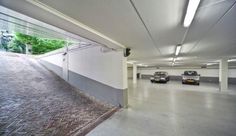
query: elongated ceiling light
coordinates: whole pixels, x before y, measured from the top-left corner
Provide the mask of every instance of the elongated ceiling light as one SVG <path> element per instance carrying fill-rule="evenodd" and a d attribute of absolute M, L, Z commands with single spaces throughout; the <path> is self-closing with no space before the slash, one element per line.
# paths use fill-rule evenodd
<path fill-rule="evenodd" d="M 173 58 L 173 62 L 175 63 L 176 59 L 177 58 Z"/>
<path fill-rule="evenodd" d="M 208 63 L 205 65 L 209 66 L 213 65 L 217 65 L 219 63 Z"/>
<path fill-rule="evenodd" d="M 178 56 L 182 47 L 183 46 L 179 44 L 179 45 L 176 46 L 175 55 L 176 56 Z"/>
<path fill-rule="evenodd" d="M 133 64 L 137 62 L 138 61 L 134 61 L 130 60 L 132 61 L 127 61 L 128 64 Z"/>
<path fill-rule="evenodd" d="M 228 62 L 236 62 L 236 59 L 229 59 Z"/>
<path fill-rule="evenodd" d="M 174 66 L 175 64 L 175 62 L 172 62 L 171 66 Z"/>
<path fill-rule="evenodd" d="M 200 0 L 189 0 L 187 10 L 184 21 L 184 27 L 189 27 L 193 19 L 197 9 L 200 2 Z"/>

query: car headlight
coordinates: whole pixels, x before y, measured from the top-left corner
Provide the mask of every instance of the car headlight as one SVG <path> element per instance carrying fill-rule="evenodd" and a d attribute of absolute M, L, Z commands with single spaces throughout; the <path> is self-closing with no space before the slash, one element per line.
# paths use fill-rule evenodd
<path fill-rule="evenodd" d="M 155 77 L 150 77 L 151 80 L 155 79 L 153 78 Z"/>
<path fill-rule="evenodd" d="M 161 80 L 165 80 L 165 78 L 161 78 Z"/>
<path fill-rule="evenodd" d="M 188 78 L 184 76 L 183 75 L 182 79 L 185 80 Z"/>
<path fill-rule="evenodd" d="M 198 80 L 200 79 L 200 77 L 196 77 L 193 79 Z"/>

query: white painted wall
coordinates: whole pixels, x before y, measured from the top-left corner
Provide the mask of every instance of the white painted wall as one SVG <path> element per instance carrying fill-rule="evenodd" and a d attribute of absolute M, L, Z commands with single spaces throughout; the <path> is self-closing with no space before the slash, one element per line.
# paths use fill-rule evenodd
<path fill-rule="evenodd" d="M 229 77 L 235 77 L 236 79 L 236 69 L 229 69 Z"/>
<path fill-rule="evenodd" d="M 99 46 L 95 46 L 97 47 L 92 47 L 75 51 L 70 52 L 68 53 L 69 57 L 69 70 L 89 78 L 105 84 L 112 87 L 119 89 L 126 89 L 127 87 L 127 68 L 126 59 L 123 55 L 123 51 L 113 51 L 105 53 L 101 52 Z"/>
<path fill-rule="evenodd" d="M 81 75 L 97 81 L 117 89 L 126 89 L 127 87 L 127 66 L 126 62 L 127 60 L 123 55 L 123 51 L 112 51 L 104 53 L 100 51 L 100 46 L 94 46 L 96 47 L 92 47 L 70 51 L 68 53 L 68 69 L 73 72 L 77 73 Z M 62 52 L 58 54 L 49 56 L 41 58 L 43 60 L 51 63 L 60 67 L 62 67 L 63 61 L 62 62 L 63 58 Z"/>
<path fill-rule="evenodd" d="M 152 75 L 154 72 L 159 71 L 165 71 L 169 73 L 169 75 L 176 76 L 180 76 L 184 71 L 189 70 L 194 70 L 198 72 L 201 76 L 206 77 L 219 77 L 219 69 L 202 69 L 198 68 L 197 70 L 197 68 L 191 69 L 164 69 L 148 68 L 138 68 L 138 73 L 149 75 Z M 236 77 L 236 69 L 229 69 L 229 77 Z"/>
<path fill-rule="evenodd" d="M 50 56 L 42 57 L 41 60 L 43 60 L 58 66 L 61 67 L 62 67 L 63 63 L 63 57 L 62 53 L 57 53 L 59 54 L 55 54 Z"/>

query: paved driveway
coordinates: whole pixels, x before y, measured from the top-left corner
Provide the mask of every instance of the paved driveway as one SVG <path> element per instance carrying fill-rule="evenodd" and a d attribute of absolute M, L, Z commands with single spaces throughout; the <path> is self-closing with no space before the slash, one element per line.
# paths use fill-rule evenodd
<path fill-rule="evenodd" d="M 50 135 L 71 135 L 75 132 L 111 109 L 111 107 L 106 107 L 94 102 L 83 96 L 78 94 L 76 90 L 57 76 L 50 72 L 33 60 L 26 59 L 22 56 L 11 54 L 0 53 L 0 135 Z"/>

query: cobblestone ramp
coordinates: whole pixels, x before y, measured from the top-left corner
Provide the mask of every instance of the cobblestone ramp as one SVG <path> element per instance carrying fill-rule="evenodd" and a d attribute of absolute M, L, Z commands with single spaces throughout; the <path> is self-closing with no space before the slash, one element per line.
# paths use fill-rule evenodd
<path fill-rule="evenodd" d="M 28 59 L 27 57 L 21 55 L 5 53 L 0 53 L 0 135 L 14 135 L 18 136 L 23 135 L 25 136 L 30 135 L 35 135 L 39 136 L 44 135 L 50 135 L 61 136 L 72 135 L 92 121 L 98 118 L 113 107 L 104 106 L 89 99 L 78 93 L 77 90 L 61 79 L 57 76 L 38 64 L 36 61 Z"/>

